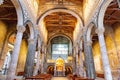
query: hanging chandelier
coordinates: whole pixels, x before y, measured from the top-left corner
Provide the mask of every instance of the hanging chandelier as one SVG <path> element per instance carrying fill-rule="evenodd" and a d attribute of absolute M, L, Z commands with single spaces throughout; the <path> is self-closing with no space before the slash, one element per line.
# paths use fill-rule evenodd
<path fill-rule="evenodd" d="M 2 5 L 4 1 L 5 0 L 0 0 L 0 5 Z"/>

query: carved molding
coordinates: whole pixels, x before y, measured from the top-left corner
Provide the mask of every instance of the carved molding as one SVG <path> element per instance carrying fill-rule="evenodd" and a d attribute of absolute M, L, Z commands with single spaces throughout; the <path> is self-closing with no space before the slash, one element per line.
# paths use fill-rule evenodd
<path fill-rule="evenodd" d="M 28 18 L 30 18 L 28 13 L 27 10 L 23 9 L 24 18 L 24 22 L 26 22 L 26 21 L 30 19 Z"/>

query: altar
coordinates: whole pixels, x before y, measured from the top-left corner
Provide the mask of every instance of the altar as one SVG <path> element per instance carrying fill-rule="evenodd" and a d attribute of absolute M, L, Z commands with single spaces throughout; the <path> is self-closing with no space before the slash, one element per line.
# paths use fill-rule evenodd
<path fill-rule="evenodd" d="M 60 57 L 58 57 L 55 62 L 54 75 L 55 76 L 65 76 L 65 65 L 64 60 Z"/>

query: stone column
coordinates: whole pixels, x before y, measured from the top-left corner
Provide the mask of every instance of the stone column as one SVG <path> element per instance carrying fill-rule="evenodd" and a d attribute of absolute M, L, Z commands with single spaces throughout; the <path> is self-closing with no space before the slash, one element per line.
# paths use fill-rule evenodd
<path fill-rule="evenodd" d="M 56 64 L 54 64 L 54 76 L 58 75 L 56 73 Z"/>
<path fill-rule="evenodd" d="M 79 71 L 77 70 L 79 70 L 78 59 L 78 44 L 75 49 L 76 61 L 76 75 L 78 76 L 79 75 Z"/>
<path fill-rule="evenodd" d="M 92 42 L 91 41 L 87 41 L 86 36 L 86 34 L 84 34 L 83 38 L 84 36 L 84 50 L 85 58 L 86 72 L 87 77 L 90 79 L 90 78 L 95 79 L 95 73 L 96 75 L 95 70 L 93 58 L 92 49 L 92 45 L 91 47 Z"/>
<path fill-rule="evenodd" d="M 101 55 L 103 66 L 104 73 L 105 77 L 105 80 L 112 80 L 112 76 L 110 67 L 109 62 L 108 55 L 107 54 L 105 42 L 104 37 L 104 30 L 103 29 L 101 30 L 102 29 L 97 29 L 96 32 L 98 35 L 99 43 L 100 47 Z"/>
<path fill-rule="evenodd" d="M 79 58 L 80 64 L 79 71 L 80 77 L 86 77 L 86 76 L 83 63 L 82 54 L 82 50 L 80 48 L 79 52 L 79 56 L 80 60 Z"/>
<path fill-rule="evenodd" d="M 79 70 L 80 77 L 86 77 L 86 73 L 85 72 L 83 63 L 82 52 L 83 49 L 82 44 L 82 40 L 80 43 L 79 56 L 80 65 Z"/>
<path fill-rule="evenodd" d="M 40 64 L 40 53 L 41 47 L 41 43 L 42 42 L 38 41 L 38 49 L 37 60 L 36 67 L 35 67 L 33 75 L 37 75 L 38 73 L 39 68 Z"/>
<path fill-rule="evenodd" d="M 24 76 L 27 77 L 34 75 L 33 74 L 33 72 L 34 68 L 33 70 L 34 66 L 34 61 L 36 49 L 37 40 L 38 36 L 38 30 L 35 30 L 34 33 L 34 39 L 29 39 L 28 50 L 26 61 L 25 67 L 25 71 L 23 72 L 25 72 Z"/>
<path fill-rule="evenodd" d="M 45 59 L 44 55 L 45 57 L 44 52 L 44 46 L 42 44 L 42 53 L 41 66 L 41 73 L 44 73 L 44 59 L 45 61 L 44 57 Z"/>
<path fill-rule="evenodd" d="M 23 26 L 18 26 L 17 29 L 18 31 L 17 32 L 16 39 L 14 45 L 14 50 L 13 51 L 11 60 L 10 65 L 8 70 L 7 79 L 5 80 L 13 80 L 15 77 L 15 75 L 17 64 L 19 54 L 21 42 L 22 40 L 23 32 L 25 31 L 25 27 Z"/>

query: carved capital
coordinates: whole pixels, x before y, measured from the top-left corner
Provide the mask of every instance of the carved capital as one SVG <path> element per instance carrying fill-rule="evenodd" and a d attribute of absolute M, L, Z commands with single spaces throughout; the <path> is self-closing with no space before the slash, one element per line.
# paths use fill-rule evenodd
<path fill-rule="evenodd" d="M 30 44 L 34 44 L 34 39 L 28 39 L 28 41 Z"/>
<path fill-rule="evenodd" d="M 105 30 L 103 29 L 96 29 L 95 31 L 98 35 L 103 34 Z"/>
<path fill-rule="evenodd" d="M 23 33 L 26 29 L 24 26 L 17 26 L 17 28 L 18 32 L 19 32 Z"/>
<path fill-rule="evenodd" d="M 35 30 L 39 30 L 39 25 L 35 25 Z"/>
<path fill-rule="evenodd" d="M 87 29 L 86 27 L 83 27 L 82 30 L 83 34 Z"/>
<path fill-rule="evenodd" d="M 93 45 L 92 44 L 92 41 L 88 41 L 85 43 L 89 46 Z"/>

